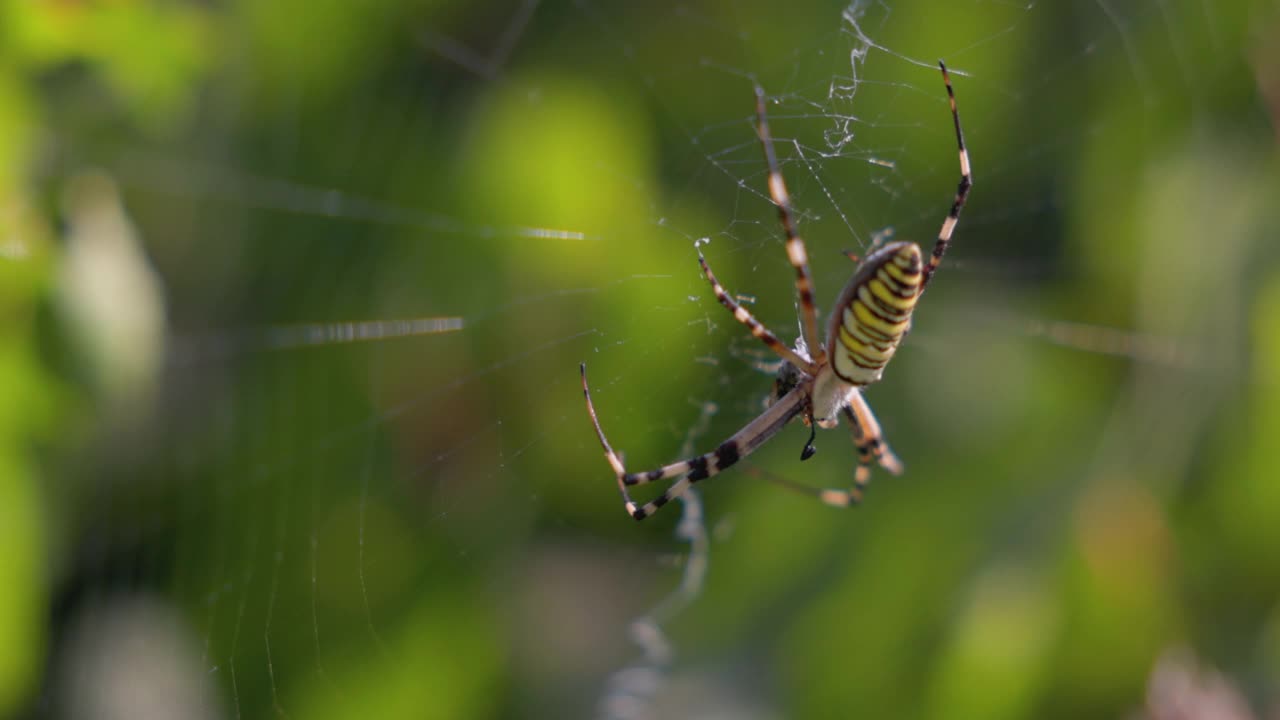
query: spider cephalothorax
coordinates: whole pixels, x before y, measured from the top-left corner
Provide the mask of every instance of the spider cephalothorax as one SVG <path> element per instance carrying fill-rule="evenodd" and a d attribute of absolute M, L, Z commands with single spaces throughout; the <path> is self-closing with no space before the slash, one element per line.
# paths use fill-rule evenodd
<path fill-rule="evenodd" d="M 803 376 L 799 368 L 788 361 L 782 360 L 776 373 L 774 387 L 765 404 L 766 408 L 772 405 L 792 391 L 800 382 Z"/>
<path fill-rule="evenodd" d="M 883 245 L 862 260 L 836 301 L 823 339 L 818 336 L 818 322 L 805 245 L 795 230 L 790 198 L 780 171 L 768 127 L 763 89 L 756 87 L 757 130 L 769 169 L 768 186 L 786 236 L 786 254 L 796 273 L 796 285 L 801 313 L 801 334 L 794 348 L 787 347 L 723 288 L 698 249 L 699 264 L 718 301 L 783 360 L 775 382 L 775 398 L 764 412 L 711 452 L 642 473 L 627 473 L 621 459 L 608 443 L 591 400 L 584 363 L 581 367 L 582 385 L 590 417 L 606 457 L 617 478 L 628 514 L 640 521 L 700 480 L 718 474 L 777 434 L 791 420 L 800 415 L 807 425 L 832 429 L 843 415 L 850 424 L 859 456 L 853 489 L 810 489 L 824 503 L 844 507 L 860 501 L 873 462 L 897 475 L 903 467 L 883 440 L 880 428 L 860 389 L 879 380 L 909 328 L 913 310 L 945 254 L 971 186 L 970 164 L 948 71 L 940 61 L 958 145 L 961 176 L 956 194 L 927 262 L 913 242 L 894 242 Z M 679 477 L 664 493 L 646 505 L 638 505 L 629 497 L 630 486 Z M 801 454 L 802 461 L 813 454 L 812 435 Z"/>

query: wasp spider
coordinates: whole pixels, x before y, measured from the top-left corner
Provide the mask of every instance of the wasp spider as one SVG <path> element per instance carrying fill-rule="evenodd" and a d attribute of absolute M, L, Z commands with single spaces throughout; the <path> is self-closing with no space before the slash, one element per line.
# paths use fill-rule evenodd
<path fill-rule="evenodd" d="M 903 467 L 882 438 L 880 428 L 860 389 L 879 380 L 909 327 L 914 308 L 944 257 L 972 183 L 969 160 L 951 83 L 945 64 L 939 62 L 949 101 L 959 153 L 960 177 L 957 192 L 927 262 L 914 242 L 890 242 L 874 249 L 859 265 L 838 298 L 827 324 L 826 343 L 819 342 L 817 313 L 805 246 L 795 229 L 791 201 L 780 172 L 766 118 L 766 97 L 762 88 L 756 87 L 757 132 L 767 161 L 769 191 L 785 233 L 788 258 L 795 271 L 803 331 L 794 348 L 788 348 L 721 286 L 698 248 L 699 264 L 718 301 L 783 360 L 768 409 L 711 452 L 640 473 L 627 473 L 622 460 L 607 440 L 590 397 L 584 362 L 580 369 L 588 413 L 617 481 L 628 513 L 637 520 L 644 520 L 693 484 L 722 472 L 775 436 L 787 423 L 799 415 L 812 431 L 801 456 L 801 461 L 813 455 L 814 427 L 834 428 L 842 413 L 850 423 L 859 458 L 852 489 L 807 489 L 826 504 L 843 508 L 861 501 L 873 461 L 896 476 Z M 672 478 L 680 478 L 652 502 L 640 506 L 630 498 L 629 487 Z"/>

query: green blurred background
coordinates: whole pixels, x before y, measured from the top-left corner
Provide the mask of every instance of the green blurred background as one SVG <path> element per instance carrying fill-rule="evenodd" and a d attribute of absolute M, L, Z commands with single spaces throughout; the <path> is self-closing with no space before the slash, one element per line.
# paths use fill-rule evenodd
<path fill-rule="evenodd" d="M 1280 284 L 1276 114 L 1280 107 L 1280 8 L 1268 2 L 922 3 L 301 2 L 0 2 L 0 717 L 873 717 L 877 718 L 1160 717 L 1160 666 L 1249 702 L 1258 718 L 1280 705 Z M 959 174 L 937 57 L 952 66 L 977 180 L 953 247 L 886 379 L 867 393 L 907 473 L 877 477 L 861 509 L 834 511 L 761 478 L 840 487 L 849 483 L 856 456 L 844 430 L 820 434 L 815 459 L 797 463 L 806 430 L 794 426 L 736 470 L 700 486 L 710 551 L 690 565 L 673 508 L 639 526 L 625 517 L 581 403 L 576 366 L 587 360 L 602 424 L 635 470 L 671 461 L 685 442 L 706 450 L 755 415 L 771 383 L 758 345 L 716 305 L 695 264 L 697 239 L 723 282 L 784 338 L 796 333 L 791 282 L 751 122 L 753 79 L 768 89 L 777 143 L 825 307 L 877 232 L 931 243 Z M 643 658 L 630 626 L 705 561 L 708 573 L 689 606 L 663 623 L 674 659 Z M 352 321 L 444 318 L 436 330 L 373 342 L 309 342 Z"/>

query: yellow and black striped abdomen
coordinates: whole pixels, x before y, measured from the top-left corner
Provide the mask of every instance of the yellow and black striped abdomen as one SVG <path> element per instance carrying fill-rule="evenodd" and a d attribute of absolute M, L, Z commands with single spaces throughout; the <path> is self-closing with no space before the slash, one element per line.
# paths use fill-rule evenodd
<path fill-rule="evenodd" d="M 827 344 L 833 370 L 845 382 L 859 386 L 876 382 L 910 326 L 911 316 L 918 298 L 922 276 L 922 262 L 919 248 L 914 243 L 898 242 L 885 246 L 864 260 L 840 296 L 831 318 Z"/>

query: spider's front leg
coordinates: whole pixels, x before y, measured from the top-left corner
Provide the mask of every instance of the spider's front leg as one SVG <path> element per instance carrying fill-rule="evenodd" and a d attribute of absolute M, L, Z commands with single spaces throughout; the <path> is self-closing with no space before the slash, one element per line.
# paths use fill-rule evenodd
<path fill-rule="evenodd" d="M 753 474 L 761 475 L 787 488 L 813 497 L 826 505 L 842 508 L 860 504 L 870 479 L 871 466 L 876 463 L 892 474 L 899 475 L 903 470 L 902 464 L 884 440 L 879 424 L 859 392 L 855 392 L 841 411 L 848 421 L 858 454 L 858 465 L 854 475 L 854 486 L 850 488 L 816 488 L 779 477 L 757 469 Z"/>
<path fill-rule="evenodd" d="M 879 424 L 861 392 L 856 392 L 851 395 L 848 405 L 842 410 L 851 426 L 858 455 L 859 465 L 855 472 L 855 485 L 861 488 L 866 486 L 870 480 L 871 466 L 873 461 L 892 474 L 899 475 L 903 472 L 903 465 L 893 452 L 885 440 Z"/>
<path fill-rule="evenodd" d="M 804 384 L 793 389 L 712 451 L 698 456 L 666 465 L 646 472 L 634 473 L 627 472 L 620 455 L 611 447 L 600 424 L 592 400 L 587 380 L 585 363 L 581 363 L 580 370 L 584 396 L 589 416 L 608 462 L 616 477 L 626 512 L 636 520 L 643 520 L 686 491 L 692 484 L 715 475 L 736 463 L 775 435 L 793 418 L 805 410 L 808 387 Z M 637 504 L 629 495 L 630 486 L 677 478 L 659 497 L 643 505 Z"/>

